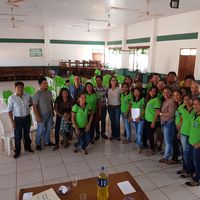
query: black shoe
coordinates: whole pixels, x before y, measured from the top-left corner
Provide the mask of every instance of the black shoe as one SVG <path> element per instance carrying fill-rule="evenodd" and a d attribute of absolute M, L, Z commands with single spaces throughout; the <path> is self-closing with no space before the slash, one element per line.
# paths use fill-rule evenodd
<path fill-rule="evenodd" d="M 122 139 L 119 137 L 115 138 L 119 141 Z"/>
<path fill-rule="evenodd" d="M 111 141 L 115 139 L 114 137 L 110 137 L 110 139 Z"/>
<path fill-rule="evenodd" d="M 17 159 L 19 157 L 20 153 L 15 153 L 13 157 L 15 159 Z"/>
<path fill-rule="evenodd" d="M 47 143 L 49 144 L 45 144 L 45 146 L 50 146 L 48 147 L 54 146 L 56 145 L 51 142 Z"/>
<path fill-rule="evenodd" d="M 178 170 L 176 173 L 179 175 L 186 173 L 186 170 L 182 169 L 183 170 Z"/>
<path fill-rule="evenodd" d="M 95 141 L 99 140 L 100 136 L 98 134 L 95 138 Z"/>
<path fill-rule="evenodd" d="M 94 144 L 96 142 L 93 140 L 91 140 L 91 144 Z"/>
<path fill-rule="evenodd" d="M 33 152 L 34 152 L 30 147 L 27 151 L 32 153 Z"/>
<path fill-rule="evenodd" d="M 36 145 L 36 150 L 41 151 L 42 150 L 41 145 Z"/>
<path fill-rule="evenodd" d="M 187 182 L 184 183 L 188 186 L 199 186 L 199 183 L 195 181 L 191 180 L 193 181 Z"/>
<path fill-rule="evenodd" d="M 73 149 L 74 153 L 77 153 L 78 151 L 78 149 L 75 145 L 74 143 L 74 148 Z"/>
<path fill-rule="evenodd" d="M 102 134 L 102 137 L 107 140 L 108 139 L 110 139 L 106 136 L 108 135 Z"/>

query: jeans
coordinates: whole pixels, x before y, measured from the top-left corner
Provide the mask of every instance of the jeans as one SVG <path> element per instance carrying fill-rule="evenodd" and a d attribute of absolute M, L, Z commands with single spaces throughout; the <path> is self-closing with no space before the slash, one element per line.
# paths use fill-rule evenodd
<path fill-rule="evenodd" d="M 42 121 L 37 123 L 37 127 L 36 140 L 36 145 L 41 145 L 41 137 L 45 138 L 44 139 L 44 143 L 46 144 L 49 144 L 50 142 L 50 135 L 52 123 L 52 113 L 50 113 L 48 114 L 40 116 L 42 117 Z"/>
<path fill-rule="evenodd" d="M 58 145 L 59 145 L 59 135 L 60 129 L 61 117 L 58 115 L 56 115 L 55 131 L 55 144 Z"/>
<path fill-rule="evenodd" d="M 120 138 L 120 105 L 118 106 L 110 106 L 109 104 L 108 109 L 108 110 L 110 117 L 111 123 L 111 127 L 112 137 L 115 138 Z"/>
<path fill-rule="evenodd" d="M 144 120 L 140 120 L 139 122 L 135 122 L 135 121 L 132 122 L 135 129 L 136 135 L 136 145 L 140 148 L 144 147 L 143 146 L 143 141 L 142 140 L 143 134 L 144 124 Z"/>
<path fill-rule="evenodd" d="M 98 121 L 96 121 L 96 135 L 99 136 L 100 136 L 100 132 L 102 136 L 103 135 L 104 135 L 106 131 L 106 118 L 107 110 L 107 106 L 105 105 L 106 106 L 102 106 L 101 109 L 101 120 L 100 118 L 101 124 L 101 130 L 100 127 L 100 122 Z"/>
<path fill-rule="evenodd" d="M 93 117 L 91 124 L 89 134 L 90 132 L 90 141 L 93 141 L 94 140 L 95 128 L 95 124 L 96 112 L 95 114 L 94 112 Z M 90 114 L 88 117 L 89 120 L 90 116 Z"/>
<path fill-rule="evenodd" d="M 163 158 L 167 160 L 169 160 L 170 156 L 172 155 L 173 147 L 173 138 L 175 134 L 176 129 L 174 121 L 169 122 L 165 121 L 167 122 L 164 122 L 161 126 L 164 137 L 165 149 L 164 155 Z"/>
<path fill-rule="evenodd" d="M 85 132 L 84 127 L 83 129 L 79 129 L 81 133 L 81 135 L 79 136 L 77 136 L 77 142 L 75 143 L 74 144 L 75 147 L 82 147 L 80 148 L 85 149 L 88 145 L 90 141 L 90 136 L 89 132 Z"/>
<path fill-rule="evenodd" d="M 181 142 L 183 150 L 183 167 L 186 171 L 186 173 L 190 174 L 194 173 L 194 169 L 193 156 L 193 146 L 189 144 L 189 136 L 188 136 L 181 134 Z"/>
<path fill-rule="evenodd" d="M 195 176 L 193 178 L 194 181 L 199 183 L 200 181 L 200 148 L 195 149 L 194 147 L 193 151 L 193 155 L 195 166 Z"/>
<path fill-rule="evenodd" d="M 180 142 L 178 138 L 177 137 L 178 132 L 176 128 L 175 134 L 173 138 L 173 143 L 172 141 L 173 147 L 173 153 L 172 160 L 177 161 L 178 161 L 179 153 L 180 153 L 179 150 L 179 146 Z"/>
<path fill-rule="evenodd" d="M 15 117 L 14 119 L 16 126 L 14 130 L 15 149 L 15 153 L 17 154 L 21 152 L 21 141 L 22 137 L 24 137 L 23 139 L 24 143 L 24 147 L 25 151 L 31 148 L 31 141 L 29 133 L 30 133 L 31 121 L 30 115 L 27 115 L 27 116 L 23 118 Z"/>
<path fill-rule="evenodd" d="M 125 115 L 125 113 L 120 113 L 122 114 L 122 118 L 124 123 L 125 133 L 126 131 L 126 137 L 127 141 L 131 141 L 131 122 L 129 122 L 129 120 Z"/>

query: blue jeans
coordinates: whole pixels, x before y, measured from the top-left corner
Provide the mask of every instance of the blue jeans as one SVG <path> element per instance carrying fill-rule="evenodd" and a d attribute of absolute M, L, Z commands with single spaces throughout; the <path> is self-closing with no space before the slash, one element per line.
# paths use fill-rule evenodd
<path fill-rule="evenodd" d="M 175 124 L 174 121 L 167 121 L 165 122 L 161 125 L 161 126 L 164 137 L 165 149 L 165 150 L 163 158 L 167 160 L 169 160 L 170 156 L 172 155 L 173 149 L 173 138 L 175 134 L 176 130 Z"/>
<path fill-rule="evenodd" d="M 36 140 L 36 145 L 41 145 L 41 137 L 45 138 L 44 139 L 44 143 L 46 144 L 49 144 L 50 142 L 50 135 L 52 123 L 52 113 L 50 113 L 48 114 L 40 116 L 42 117 L 42 121 L 37 123 L 37 127 Z"/>
<path fill-rule="evenodd" d="M 131 123 L 130 123 L 128 118 L 125 117 L 125 113 L 120 113 L 122 114 L 122 118 L 124 123 L 125 133 L 126 131 L 126 137 L 128 141 L 131 141 Z"/>
<path fill-rule="evenodd" d="M 141 120 L 138 122 L 133 121 L 132 123 L 135 129 L 136 135 L 136 143 L 138 147 L 142 148 L 143 146 L 142 138 L 143 134 L 144 122 L 144 120 Z"/>
<path fill-rule="evenodd" d="M 181 134 L 181 142 L 183 150 L 183 166 L 186 171 L 186 173 L 190 174 L 194 173 L 194 169 L 193 156 L 193 146 L 189 144 L 189 136 L 188 136 Z"/>
<path fill-rule="evenodd" d="M 110 106 L 109 104 L 108 109 L 108 111 L 110 116 L 111 124 L 112 137 L 115 138 L 120 138 L 120 105 L 118 106 Z"/>
<path fill-rule="evenodd" d="M 198 149 L 193 149 L 193 155 L 195 166 L 195 176 L 193 178 L 194 181 L 199 183 L 200 179 L 200 148 L 196 148 Z"/>
<path fill-rule="evenodd" d="M 88 145 L 90 141 L 90 136 L 89 132 L 85 132 L 84 129 L 79 129 L 81 134 L 80 136 L 77 136 L 77 142 L 75 143 L 74 144 L 75 147 L 82 147 L 80 148 L 85 149 Z"/>

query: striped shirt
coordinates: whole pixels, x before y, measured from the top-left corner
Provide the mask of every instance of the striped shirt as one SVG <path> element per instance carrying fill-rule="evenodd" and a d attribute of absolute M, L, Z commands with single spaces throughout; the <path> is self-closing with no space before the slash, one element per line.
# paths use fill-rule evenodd
<path fill-rule="evenodd" d="M 100 101 L 101 105 L 101 106 L 105 106 L 107 103 L 107 96 L 108 88 L 106 87 L 95 87 L 95 90 L 97 95 L 97 99 Z"/>

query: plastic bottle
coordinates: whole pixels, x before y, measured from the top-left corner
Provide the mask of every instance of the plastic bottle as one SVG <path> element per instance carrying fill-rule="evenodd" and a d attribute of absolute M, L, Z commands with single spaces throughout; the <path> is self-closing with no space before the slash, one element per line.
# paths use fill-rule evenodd
<path fill-rule="evenodd" d="M 109 195 L 108 188 L 108 175 L 103 166 L 102 166 L 100 170 L 98 175 L 97 186 L 97 199 L 100 200 L 108 200 Z"/>

